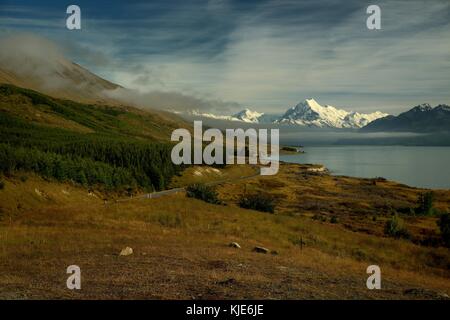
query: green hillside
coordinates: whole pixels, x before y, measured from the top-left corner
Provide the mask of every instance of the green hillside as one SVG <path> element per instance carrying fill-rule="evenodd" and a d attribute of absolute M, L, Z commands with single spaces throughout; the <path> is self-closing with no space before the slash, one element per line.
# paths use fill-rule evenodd
<path fill-rule="evenodd" d="M 87 186 L 98 186 L 111 190 L 159 190 L 165 188 L 173 177 L 181 168 L 173 165 L 170 159 L 171 144 L 169 142 L 170 133 L 176 128 L 188 126 L 183 121 L 165 114 L 152 113 L 129 107 L 120 107 L 89 105 L 66 100 L 55 99 L 34 91 L 9 85 L 0 85 L 0 172 L 7 175 L 20 171 L 33 171 L 42 176 L 60 181 L 71 181 Z"/>

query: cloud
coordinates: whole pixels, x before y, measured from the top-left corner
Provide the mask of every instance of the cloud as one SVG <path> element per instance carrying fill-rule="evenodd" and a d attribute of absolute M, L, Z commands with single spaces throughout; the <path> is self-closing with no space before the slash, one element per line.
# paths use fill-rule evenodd
<path fill-rule="evenodd" d="M 48 88 L 55 88 L 64 86 L 68 84 L 61 80 L 57 75 L 64 71 L 61 62 L 65 60 L 62 51 L 57 45 L 50 41 L 41 37 L 37 37 L 29 34 L 16 34 L 18 35 L 0 38 L 0 46 L 2 49 L 0 52 L 0 67 L 5 70 L 8 70 L 17 74 L 23 78 L 40 79 L 43 85 Z"/>
<path fill-rule="evenodd" d="M 120 101 L 138 106 L 169 111 L 189 112 L 194 110 L 207 111 L 219 113 L 228 113 L 236 109 L 242 109 L 241 105 L 235 102 L 226 102 L 219 100 L 212 100 L 185 94 L 178 92 L 151 91 L 147 92 L 141 92 L 134 90 L 122 88 L 119 88 L 114 90 L 104 91 L 104 94 L 109 97 Z"/>
<path fill-rule="evenodd" d="M 329 1 L 324 2 L 306 1 L 265 1 L 246 5 L 223 1 L 209 2 L 206 12 L 200 5 L 190 8 L 174 6 L 163 15 L 165 22 L 158 26 L 152 25 L 152 32 L 138 32 L 125 51 L 119 52 L 128 69 L 134 62 L 140 66 L 137 72 L 130 72 L 125 69 L 111 73 L 112 77 L 131 87 L 143 90 L 150 88 L 204 96 L 213 95 L 215 99 L 239 101 L 239 105 L 246 105 L 268 113 L 281 112 L 305 98 L 314 97 L 323 104 L 330 104 L 362 112 L 379 110 L 391 113 L 396 113 L 422 102 L 439 103 L 449 103 L 450 69 L 449 42 L 441 40 L 450 38 L 450 22 L 446 13 L 449 9 L 449 3 L 445 1 L 426 3 L 419 1 L 379 1 L 382 12 L 382 31 L 371 31 L 366 28 L 366 8 L 369 3 L 354 1 Z M 214 14 L 205 18 L 205 12 Z M 199 21 L 204 21 L 204 26 L 199 26 Z"/>
<path fill-rule="evenodd" d="M 147 2 L 135 1 L 125 6 L 114 3 L 101 10 L 87 4 L 81 6 L 86 13 L 82 32 L 68 34 L 59 27 L 47 32 L 60 43 L 72 42 L 75 48 L 68 51 L 69 56 L 99 74 L 144 96 L 159 99 L 175 93 L 173 104 L 181 98 L 190 97 L 189 106 L 197 105 L 225 114 L 230 108 L 234 112 L 243 105 L 270 113 L 282 112 L 302 99 L 314 96 L 321 104 L 330 104 L 362 112 L 378 110 L 396 113 L 422 102 L 434 104 L 450 102 L 450 41 L 450 22 L 448 16 L 450 4 L 447 0 L 424 1 L 378 1 L 382 14 L 382 30 L 372 32 L 366 28 L 367 8 L 369 1 L 340 1 L 336 0 L 316 1 L 269 0 L 240 2 L 220 0 L 187 2 L 174 0 L 170 2 Z M 19 23 L 20 17 L 12 16 L 15 20 L 12 28 Z M 24 15 L 21 19 L 34 18 L 38 17 Z"/>
<path fill-rule="evenodd" d="M 241 107 L 238 103 L 223 101 L 200 96 L 191 95 L 175 91 L 152 90 L 152 88 L 158 87 L 154 81 L 158 81 L 164 88 L 161 78 L 162 71 L 157 68 L 153 69 L 137 64 L 131 67 L 123 76 L 133 74 L 131 83 L 139 83 L 138 88 L 119 88 L 112 90 L 105 90 L 101 87 L 97 87 L 90 77 L 80 77 L 78 73 L 68 74 L 73 71 L 72 62 L 65 57 L 68 51 L 77 56 L 80 60 L 91 61 L 97 66 L 117 66 L 115 61 L 107 56 L 83 46 L 72 44 L 67 44 L 63 47 L 45 38 L 29 34 L 20 33 L 0 39 L 0 45 L 2 49 L 0 53 L 0 68 L 14 73 L 25 79 L 31 79 L 38 82 L 43 89 L 56 90 L 60 89 L 77 90 L 97 90 L 96 96 L 102 96 L 144 108 L 154 108 L 166 110 L 183 111 L 195 110 L 225 112 Z"/>

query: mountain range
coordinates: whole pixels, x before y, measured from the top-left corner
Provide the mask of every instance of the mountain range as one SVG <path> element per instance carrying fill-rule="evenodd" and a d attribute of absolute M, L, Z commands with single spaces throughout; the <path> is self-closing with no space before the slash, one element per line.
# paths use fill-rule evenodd
<path fill-rule="evenodd" d="M 33 53 L 20 47 L 16 50 L 5 50 L 0 52 L 0 82 L 38 91 L 59 98 L 72 100 L 84 103 L 105 104 L 118 106 L 129 105 L 129 101 L 119 94 L 127 90 L 118 85 L 100 77 L 79 65 L 54 52 L 44 50 L 47 45 L 42 46 L 42 53 Z M 320 105 L 315 99 L 306 99 L 281 114 L 268 114 L 251 110 L 247 108 L 237 113 L 230 115 L 217 115 L 192 111 L 191 115 L 223 120 L 236 121 L 248 123 L 279 124 L 308 127 L 331 128 L 349 128 L 360 129 L 364 132 L 389 131 L 396 132 L 438 132 L 450 130 L 450 107 L 444 103 L 433 108 L 428 104 L 421 104 L 397 116 L 389 115 L 379 111 L 365 114 L 334 107 L 330 105 Z M 159 110 L 148 111 L 170 122 L 182 120 L 170 113 Z"/>
<path fill-rule="evenodd" d="M 302 126 L 317 127 L 348 128 L 360 128 L 375 120 L 376 119 L 388 116 L 388 114 L 377 111 L 373 113 L 367 114 L 344 110 L 328 105 L 322 106 L 313 99 L 307 99 L 286 111 L 285 114 L 275 121 L 276 123 L 300 125 Z"/>
<path fill-rule="evenodd" d="M 441 104 L 433 108 L 429 104 L 425 103 L 417 106 L 396 116 L 389 116 L 375 120 L 367 125 L 361 130 L 368 132 L 374 131 L 393 132 L 425 132 L 450 131 L 450 106 L 443 104 Z"/>
<path fill-rule="evenodd" d="M 193 112 L 193 115 L 222 120 L 236 121 L 240 121 L 248 123 L 271 123 L 303 126 L 312 127 L 345 128 L 362 128 L 374 120 L 388 116 L 388 114 L 377 111 L 377 112 L 367 114 L 344 110 L 328 105 L 322 106 L 313 99 L 306 99 L 295 106 L 289 109 L 283 115 L 272 115 L 246 109 L 230 116 L 224 116 L 205 113 Z"/>

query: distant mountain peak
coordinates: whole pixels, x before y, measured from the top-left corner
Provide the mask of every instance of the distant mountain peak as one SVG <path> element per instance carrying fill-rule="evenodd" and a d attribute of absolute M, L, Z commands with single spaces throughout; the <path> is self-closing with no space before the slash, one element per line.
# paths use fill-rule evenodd
<path fill-rule="evenodd" d="M 450 112 L 450 106 L 445 104 L 441 104 L 437 106 L 436 105 L 435 109 L 445 111 Z"/>
<path fill-rule="evenodd" d="M 259 118 L 264 115 L 264 113 L 260 113 L 255 111 L 253 111 L 247 108 L 245 108 L 245 109 L 233 115 L 232 116 L 232 117 L 244 122 L 248 122 L 255 123 L 259 122 Z"/>
<path fill-rule="evenodd" d="M 424 112 L 432 110 L 432 108 L 429 103 L 424 103 L 422 104 L 421 104 L 411 109 L 410 111 L 419 112 Z"/>
<path fill-rule="evenodd" d="M 450 131 L 450 106 L 443 104 L 441 104 L 433 108 L 429 104 L 425 103 L 414 107 L 408 111 L 402 113 L 397 116 L 392 116 L 374 121 L 362 129 L 365 131 L 381 131 L 414 132 L 440 132 L 438 131 L 446 132 Z"/>
<path fill-rule="evenodd" d="M 303 105 L 307 105 L 312 108 L 319 108 L 321 107 L 319 103 L 313 98 L 308 98 L 306 99 L 302 102 L 299 104 Z"/>
<path fill-rule="evenodd" d="M 291 108 L 279 119 L 275 122 L 281 123 L 315 127 L 353 128 L 359 128 L 364 126 L 374 120 L 389 115 L 378 111 L 368 114 L 364 114 L 352 111 L 349 112 L 345 110 L 334 107 L 330 105 L 321 106 L 314 98 L 308 98 L 299 103 L 294 107 Z"/>

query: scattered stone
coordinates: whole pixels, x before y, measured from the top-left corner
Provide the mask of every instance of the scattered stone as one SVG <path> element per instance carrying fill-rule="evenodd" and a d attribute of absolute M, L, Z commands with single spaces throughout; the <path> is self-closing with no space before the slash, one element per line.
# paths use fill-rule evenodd
<path fill-rule="evenodd" d="M 274 255 L 278 255 L 278 252 L 273 250 L 272 252 L 271 250 L 271 254 Z"/>
<path fill-rule="evenodd" d="M 265 254 L 269 253 L 269 249 L 262 247 L 257 247 L 259 246 L 255 247 L 254 246 L 253 252 L 261 253 Z"/>
<path fill-rule="evenodd" d="M 229 245 L 229 246 L 234 248 L 241 249 L 241 246 L 236 242 L 231 242 Z"/>
<path fill-rule="evenodd" d="M 121 250 L 123 251 L 120 252 L 120 256 L 127 256 L 133 254 L 133 249 L 129 247 L 127 247 Z"/>

